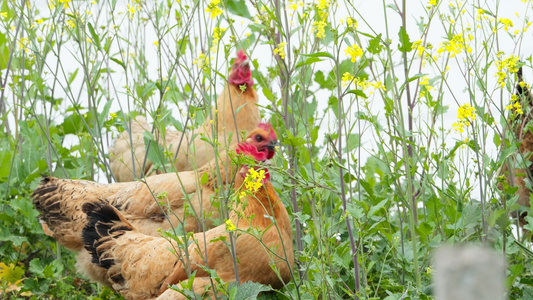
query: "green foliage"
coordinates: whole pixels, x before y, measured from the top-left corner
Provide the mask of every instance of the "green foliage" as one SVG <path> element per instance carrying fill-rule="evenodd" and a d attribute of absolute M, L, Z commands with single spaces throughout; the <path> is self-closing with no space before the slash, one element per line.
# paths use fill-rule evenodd
<path fill-rule="evenodd" d="M 531 169 L 529 154 L 516 155 L 523 143 L 514 128 L 532 129 L 522 118 L 532 112 L 525 99 L 513 100 L 516 67 L 522 64 L 526 74 L 531 74 L 531 57 L 513 63 L 513 57 L 526 52 L 531 2 L 508 5 L 520 13 L 511 24 L 499 10 L 505 4 L 468 1 L 428 1 L 420 3 L 385 1 L 378 11 L 363 11 L 351 1 L 218 1 L 49 1 L 51 6 L 4 0 L 0 12 L 0 240 L 0 297 L 10 299 L 117 299 L 121 296 L 76 274 L 73 255 L 44 234 L 30 197 L 42 175 L 112 182 L 107 149 L 119 131 L 127 130 L 133 117 L 140 114 L 154 121 L 155 129 L 142 134 L 154 169 L 172 172 L 174 155 L 169 146 L 156 143 L 171 130 L 191 130 L 218 113 L 212 106 L 228 74 L 236 49 L 244 49 L 253 62 L 253 77 L 265 118 L 274 126 L 282 146 L 270 169 L 272 181 L 293 221 L 295 263 L 292 280 L 278 292 L 257 283 L 229 284 L 222 289 L 228 299 L 272 298 L 285 299 L 432 299 L 432 252 L 442 244 L 484 244 L 506 258 L 508 299 L 533 299 L 532 244 L 509 216 L 513 211 L 529 212 L 531 208 L 518 204 L 517 186 L 504 177 L 526 177 L 524 170 Z M 467 104 L 475 109 L 471 115 L 450 122 L 457 109 Z M 231 191 L 221 188 L 217 197 L 227 202 Z M 531 214 L 524 229 L 533 230 Z M 192 135 L 208 142 L 215 145 L 209 137 Z M 207 173 L 198 180 L 202 184 L 209 180 Z M 171 233 L 163 232 L 164 238 L 177 238 Z M 165 193 L 158 195 L 164 204 Z"/>

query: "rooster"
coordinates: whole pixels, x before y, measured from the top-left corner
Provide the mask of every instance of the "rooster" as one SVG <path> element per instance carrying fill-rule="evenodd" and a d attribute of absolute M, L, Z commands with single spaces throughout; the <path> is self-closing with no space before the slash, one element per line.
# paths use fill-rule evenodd
<path fill-rule="evenodd" d="M 234 62 L 226 85 L 223 92 L 217 100 L 217 109 L 214 113 L 214 120 L 207 119 L 203 125 L 192 134 L 187 134 L 175 131 L 166 131 L 164 145 L 169 147 L 172 153 L 178 152 L 174 164 L 177 171 L 192 170 L 194 166 L 202 166 L 211 160 L 214 156 L 213 146 L 199 138 L 192 138 L 196 134 L 210 140 L 215 138 L 224 147 L 237 144 L 237 138 L 229 140 L 230 134 L 240 131 L 252 131 L 260 121 L 260 113 L 256 105 L 258 97 L 253 87 L 254 82 L 251 76 L 250 63 L 244 52 L 240 49 Z M 110 150 L 110 167 L 118 182 L 131 181 L 151 172 L 152 162 L 146 159 L 146 151 L 142 132 L 151 130 L 145 118 L 137 116 L 131 123 L 131 140 L 127 130 L 121 133 Z M 185 134 L 182 142 L 180 142 L 183 134 Z M 214 125 L 215 137 L 212 130 Z"/>
<path fill-rule="evenodd" d="M 158 230 L 166 230 L 172 227 L 183 226 L 184 232 L 199 232 L 213 227 L 213 220 L 218 219 L 218 205 L 214 205 L 212 198 L 215 194 L 215 189 L 233 180 L 236 171 L 234 166 L 228 162 L 230 156 L 222 153 L 219 158 L 215 158 L 197 171 L 189 171 L 156 175 L 146 178 L 142 181 L 122 183 L 104 184 L 83 180 L 73 180 L 45 177 L 32 195 L 34 205 L 41 214 L 41 219 L 46 222 L 56 240 L 70 250 L 77 252 L 84 248 L 81 236 L 81 231 L 86 222 L 86 214 L 81 211 L 82 204 L 86 202 L 97 202 L 104 201 L 115 207 L 136 227 L 139 232 L 149 235 L 158 236 Z M 270 124 L 260 123 L 257 128 L 248 135 L 245 140 L 254 147 L 268 159 L 273 157 L 277 140 L 276 134 Z M 185 206 L 191 207 L 186 214 Z M 172 211 L 166 214 L 167 207 Z M 201 185 L 202 177 L 205 183 Z M 219 171 L 220 177 L 215 176 Z"/>
<path fill-rule="evenodd" d="M 83 231 L 83 238 L 86 249 L 92 257 L 79 265 L 85 273 L 92 275 L 96 269 L 114 289 L 128 299 L 146 299 L 154 297 L 162 292 L 161 299 L 185 299 L 180 293 L 166 287 L 171 284 L 184 283 L 189 279 L 187 271 L 195 273 L 193 288 L 195 293 L 203 293 L 211 282 L 210 275 L 205 267 L 213 270 L 225 282 L 235 281 L 236 277 L 233 259 L 228 244 L 232 242 L 236 255 L 237 272 L 240 282 L 252 281 L 279 288 L 289 281 L 294 260 L 291 224 L 286 210 L 269 180 L 268 171 L 262 172 L 243 165 L 235 179 L 235 185 L 241 187 L 256 186 L 256 191 L 252 187 L 229 214 L 228 227 L 224 224 L 203 233 L 196 233 L 187 241 L 169 241 L 161 237 L 148 236 L 141 233 L 113 207 L 103 202 L 89 202 L 83 205 L 83 211 L 88 214 L 88 222 Z M 258 161 L 266 159 L 265 153 L 257 152 L 256 148 L 248 144 L 239 144 L 238 152 L 251 156 Z M 251 174 L 262 174 L 251 181 Z M 182 245 L 190 245 L 185 250 Z M 229 232 L 234 232 L 232 239 Z M 173 254 L 168 248 L 173 249 Z"/>
<path fill-rule="evenodd" d="M 517 187 L 518 201 L 518 205 L 530 207 L 530 199 L 531 191 L 526 184 L 526 180 L 528 179 L 533 181 L 533 133 L 529 128 L 528 124 L 531 120 L 531 116 L 528 112 L 521 114 L 517 114 L 516 107 L 511 110 L 516 116 L 510 125 L 513 133 L 517 140 L 521 142 L 519 148 L 519 155 L 523 156 L 523 161 L 530 161 L 532 163 L 528 168 L 524 168 L 515 160 L 504 164 L 501 172 L 506 178 L 507 184 Z M 516 101 L 520 101 L 522 107 L 530 108 L 533 104 L 533 98 L 531 92 L 524 82 L 522 72 L 522 67 L 520 67 L 517 73 L 518 81 L 516 95 L 520 98 Z M 520 226 L 522 227 L 527 224 L 525 217 L 528 214 L 525 212 L 521 214 L 517 211 L 512 213 L 513 217 L 518 217 Z M 499 182 L 498 188 L 502 189 L 504 187 Z M 509 169 L 510 166 L 515 169 L 510 172 Z M 530 231 L 525 233 L 531 235 Z"/>

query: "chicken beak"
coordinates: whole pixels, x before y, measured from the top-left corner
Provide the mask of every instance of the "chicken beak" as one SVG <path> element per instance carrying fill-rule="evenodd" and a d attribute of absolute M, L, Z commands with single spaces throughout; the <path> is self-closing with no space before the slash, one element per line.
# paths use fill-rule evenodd
<path fill-rule="evenodd" d="M 278 142 L 277 140 L 272 140 L 270 144 L 266 145 L 266 148 L 270 151 L 275 151 L 275 148 Z"/>

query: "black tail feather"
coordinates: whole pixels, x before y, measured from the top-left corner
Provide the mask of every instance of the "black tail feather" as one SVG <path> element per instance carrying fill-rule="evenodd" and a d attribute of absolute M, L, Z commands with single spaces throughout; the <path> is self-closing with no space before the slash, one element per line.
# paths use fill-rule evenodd
<path fill-rule="evenodd" d="M 114 260 L 112 258 L 104 257 L 103 253 L 107 250 L 106 243 L 122 235 L 127 231 L 133 230 L 133 227 L 126 221 L 121 219 L 116 209 L 104 202 L 94 203 L 88 202 L 83 204 L 82 209 L 88 216 L 88 221 L 83 230 L 82 235 L 85 249 L 92 255 L 92 262 L 104 268 L 108 269 L 114 264 Z"/>

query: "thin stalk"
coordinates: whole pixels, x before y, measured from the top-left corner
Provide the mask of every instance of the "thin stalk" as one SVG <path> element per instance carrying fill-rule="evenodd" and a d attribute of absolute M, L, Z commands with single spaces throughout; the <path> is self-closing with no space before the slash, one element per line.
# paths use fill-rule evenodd
<path fill-rule="evenodd" d="M 359 269 L 357 251 L 351 226 L 350 219 L 347 215 L 345 219 L 350 242 L 352 253 L 352 258 L 354 265 L 354 276 L 355 282 L 356 298 L 359 299 L 358 294 L 360 290 L 359 273 Z M 341 117 L 343 114 L 343 106 L 342 85 L 338 83 L 337 85 L 338 101 L 338 147 L 337 149 L 339 166 L 343 165 L 342 160 L 342 146 L 343 148 L 342 140 L 343 136 L 342 135 L 343 118 Z M 343 168 L 339 167 L 340 189 L 341 191 L 340 195 L 342 200 L 343 210 L 347 213 L 347 202 L 346 198 L 343 172 Z M 335 59 L 335 70 L 337 78 L 341 78 L 340 64 L 338 60 L 338 54 Z"/>

